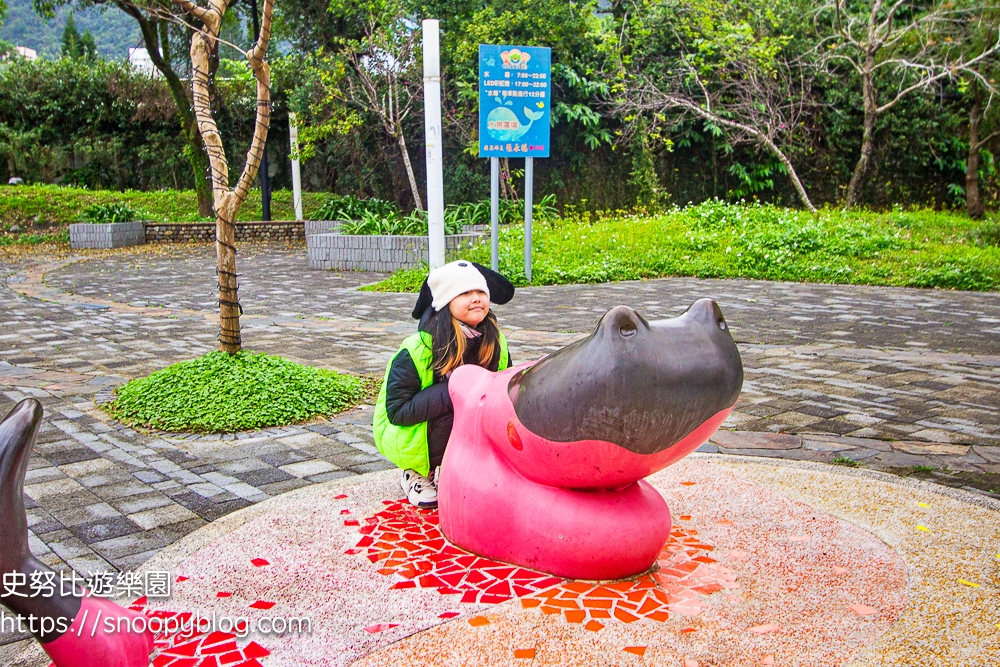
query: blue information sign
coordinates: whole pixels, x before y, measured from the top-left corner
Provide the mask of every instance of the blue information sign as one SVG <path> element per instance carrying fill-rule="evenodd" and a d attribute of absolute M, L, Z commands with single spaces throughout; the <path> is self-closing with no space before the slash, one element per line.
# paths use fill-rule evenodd
<path fill-rule="evenodd" d="M 480 110 L 479 157 L 548 157 L 550 152 L 551 57 L 549 47 L 479 45 L 479 102 Z"/>

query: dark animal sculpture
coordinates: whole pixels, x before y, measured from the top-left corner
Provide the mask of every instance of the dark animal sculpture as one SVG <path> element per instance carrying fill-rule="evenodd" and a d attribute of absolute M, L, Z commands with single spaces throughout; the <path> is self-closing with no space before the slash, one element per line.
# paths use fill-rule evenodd
<path fill-rule="evenodd" d="M 485 557 L 576 579 L 616 579 L 649 570 L 669 536 L 671 523 L 669 510 L 660 495 L 643 478 L 673 463 L 703 444 L 729 415 L 742 389 L 743 371 L 740 355 L 717 303 L 702 298 L 677 318 L 648 322 L 632 309 L 621 305 L 605 313 L 593 334 L 537 362 L 494 373 L 476 366 L 461 366 L 452 376 L 448 386 L 455 408 L 455 421 L 439 480 L 440 524 L 446 536 L 457 545 Z"/>
<path fill-rule="evenodd" d="M 84 588 L 71 589 L 49 568 L 35 558 L 29 550 L 27 524 L 23 499 L 24 479 L 31 451 L 43 414 L 42 405 L 36 399 L 24 399 L 0 423 L 0 571 L 3 575 L 3 589 L 0 593 L 0 603 L 7 607 L 36 638 L 57 667 L 147 667 L 153 646 L 153 635 L 148 632 L 132 632 L 131 621 L 140 615 L 103 598 L 89 596 Z M 48 591 L 37 584 L 54 581 L 54 590 Z"/>

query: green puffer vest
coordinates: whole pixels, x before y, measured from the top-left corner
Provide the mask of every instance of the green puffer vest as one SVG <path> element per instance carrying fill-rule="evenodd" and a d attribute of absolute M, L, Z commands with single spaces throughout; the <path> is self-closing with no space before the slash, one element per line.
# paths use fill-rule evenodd
<path fill-rule="evenodd" d="M 386 389 L 392 362 L 389 362 L 376 404 L 373 422 L 373 432 L 376 445 L 380 452 L 400 469 L 412 469 L 425 476 L 430 473 L 430 465 L 427 432 L 428 423 L 424 422 L 411 426 L 400 426 L 390 423 L 386 407 Z M 433 361 L 432 340 L 429 333 L 421 331 L 406 337 L 393 359 L 404 350 L 408 352 L 417 370 L 421 383 L 421 389 L 425 389 L 433 384 Z M 500 348 L 500 358 L 498 371 L 506 369 L 508 364 L 508 344 L 502 332 L 499 336 Z"/>

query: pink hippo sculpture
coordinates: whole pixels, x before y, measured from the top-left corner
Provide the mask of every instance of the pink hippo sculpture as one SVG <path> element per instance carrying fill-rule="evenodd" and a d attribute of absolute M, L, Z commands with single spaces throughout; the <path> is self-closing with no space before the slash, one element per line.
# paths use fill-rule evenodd
<path fill-rule="evenodd" d="M 0 571 L 4 576 L 5 590 L 0 602 L 22 619 L 23 626 L 35 636 L 56 667 L 147 667 L 154 646 L 152 634 L 143 621 L 137 624 L 142 631 L 135 631 L 131 622 L 142 615 L 123 608 L 109 600 L 90 596 L 88 591 L 63 584 L 50 568 L 34 558 L 29 549 L 27 524 L 23 499 L 24 479 L 31 451 L 42 417 L 42 405 L 35 399 L 24 399 L 0 423 Z M 37 581 L 54 581 L 54 589 L 47 593 L 31 589 L 31 583 Z"/>
<path fill-rule="evenodd" d="M 677 318 L 648 322 L 632 309 L 621 305 L 605 313 L 592 335 L 532 364 L 523 364 L 496 374 L 471 364 L 457 368 L 448 385 L 455 409 L 455 422 L 438 481 L 440 526 L 454 544 L 485 557 L 575 579 L 617 579 L 649 570 L 669 536 L 672 517 L 662 497 L 643 478 L 677 461 L 708 440 L 730 413 L 742 389 L 743 373 L 741 358 L 719 307 L 711 299 L 701 299 Z"/>

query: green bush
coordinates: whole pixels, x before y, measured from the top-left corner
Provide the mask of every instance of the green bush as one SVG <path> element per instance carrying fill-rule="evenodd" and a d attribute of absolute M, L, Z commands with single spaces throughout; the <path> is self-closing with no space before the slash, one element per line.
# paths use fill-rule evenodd
<path fill-rule="evenodd" d="M 340 227 L 340 234 L 359 235 L 391 235 L 424 236 L 428 235 L 428 220 L 426 211 L 415 210 L 406 216 L 385 216 L 372 212 L 365 212 L 361 220 L 344 222 Z M 445 221 L 445 234 L 458 234 L 462 232 L 462 225 L 461 221 L 449 220 L 446 216 Z"/>
<path fill-rule="evenodd" d="M 410 235 L 415 236 L 427 233 L 427 227 L 426 218 L 421 216 L 419 211 L 405 217 L 398 215 L 384 216 L 376 212 L 366 211 L 359 220 L 349 221 L 342 223 L 339 230 L 341 234 L 354 235 Z"/>
<path fill-rule="evenodd" d="M 150 219 L 150 214 L 121 202 L 94 205 L 83 211 L 80 217 L 80 221 L 96 224 L 105 223 L 117 223 L 142 221 Z"/>
<path fill-rule="evenodd" d="M 301 365 L 280 357 L 248 352 L 231 355 L 221 352 L 212 352 L 201 357 L 171 365 L 146 377 L 135 379 L 117 388 L 115 400 L 104 407 L 111 416 L 127 424 L 144 426 L 170 431 L 231 432 L 290 424 L 341 411 L 358 403 L 366 394 L 365 381 L 360 378 L 339 374 L 329 370 Z"/>
<path fill-rule="evenodd" d="M 447 206 L 445 210 L 445 220 L 446 224 L 458 229 L 467 226 L 490 224 L 491 220 L 490 200 L 486 199 L 475 202 Z M 516 223 L 524 220 L 524 200 L 510 201 L 501 199 L 498 203 L 498 220 L 500 224 L 507 224 Z M 556 196 L 552 194 L 547 194 L 533 206 L 533 220 L 541 222 L 554 220 L 558 215 Z"/>
<path fill-rule="evenodd" d="M 353 195 L 340 196 L 334 195 L 321 205 L 316 211 L 313 218 L 317 220 L 330 221 L 358 221 L 364 219 L 367 214 L 380 216 L 385 218 L 400 217 L 399 207 L 393 202 L 376 198 L 361 199 Z"/>
<path fill-rule="evenodd" d="M 340 226 L 341 234 L 362 235 L 426 235 L 428 231 L 427 211 L 416 210 L 404 217 L 396 210 L 392 210 L 383 205 L 391 203 L 376 199 L 362 200 L 355 199 L 341 205 L 348 197 L 328 201 L 320 210 L 323 214 L 333 216 L 321 218 L 325 220 L 339 219 L 348 221 Z M 461 234 L 465 226 L 490 225 L 490 200 L 447 206 L 444 212 L 445 234 Z M 510 202 L 503 200 L 499 203 L 498 217 L 501 224 L 509 224 L 523 220 L 524 208 L 523 201 Z M 541 222 L 554 220 L 557 216 L 555 195 L 548 194 L 533 207 L 534 220 Z"/>
<path fill-rule="evenodd" d="M 1000 290 L 1000 247 L 966 242 L 976 223 L 961 215 L 925 210 L 883 213 L 826 209 L 816 214 L 765 205 L 733 205 L 712 201 L 695 206 L 676 208 L 658 216 L 574 213 L 533 229 L 533 281 L 534 285 L 602 282 L 676 276 L 904 286 L 975 290 Z M 523 226 L 514 223 L 500 228 L 500 270 L 518 285 L 528 284 L 523 273 Z M 427 271 L 406 271 L 367 289 L 375 291 L 417 291 Z M 469 250 L 464 257 L 487 265 L 489 261 L 489 244 L 481 244 Z"/>

